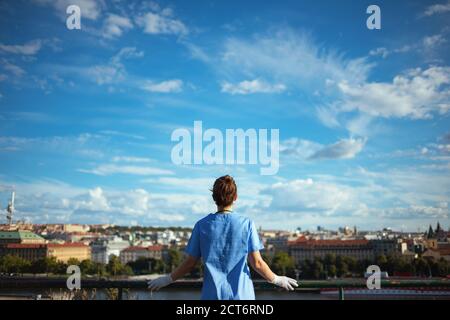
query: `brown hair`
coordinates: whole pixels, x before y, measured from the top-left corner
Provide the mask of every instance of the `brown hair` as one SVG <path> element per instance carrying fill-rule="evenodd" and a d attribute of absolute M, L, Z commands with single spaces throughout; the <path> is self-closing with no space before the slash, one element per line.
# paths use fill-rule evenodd
<path fill-rule="evenodd" d="M 221 206 L 223 207 L 231 205 L 235 201 L 237 197 L 237 187 L 235 181 L 230 175 L 226 175 L 216 179 L 212 190 L 212 196 L 217 206 Z"/>

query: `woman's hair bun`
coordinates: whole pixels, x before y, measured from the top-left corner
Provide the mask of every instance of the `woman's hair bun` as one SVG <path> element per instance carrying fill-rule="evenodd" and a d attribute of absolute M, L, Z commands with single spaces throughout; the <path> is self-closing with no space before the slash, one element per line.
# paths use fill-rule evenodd
<path fill-rule="evenodd" d="M 212 191 L 213 192 L 212 196 L 215 202 L 219 206 L 227 206 L 232 204 L 236 200 L 237 196 L 237 187 L 233 177 L 229 176 L 228 174 L 217 179 L 214 184 Z"/>

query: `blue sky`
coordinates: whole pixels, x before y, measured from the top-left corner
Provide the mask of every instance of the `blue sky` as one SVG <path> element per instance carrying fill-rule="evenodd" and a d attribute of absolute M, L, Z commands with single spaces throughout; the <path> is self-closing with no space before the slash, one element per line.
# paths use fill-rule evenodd
<path fill-rule="evenodd" d="M 450 82 L 449 29 L 450 1 L 377 1 L 381 11 L 381 30 L 369 30 L 366 25 L 368 1 L 197 1 L 157 2 L 149 1 L 37 0 L 1 2 L 0 8 L 0 205 L 5 207 L 11 190 L 16 190 L 17 218 L 37 222 L 103 223 L 189 226 L 214 208 L 208 190 L 216 177 L 228 173 L 234 175 L 238 184 L 239 197 L 235 210 L 250 217 L 262 228 L 307 229 L 320 225 L 331 228 L 347 225 L 368 229 L 387 227 L 413 231 L 422 230 L 439 220 L 444 227 L 449 227 L 450 173 Z M 261 176 L 257 165 L 174 165 L 171 160 L 171 133 L 178 128 L 192 128 L 195 120 L 201 120 L 205 129 L 280 129 L 280 168 L 276 176 Z M 81 30 L 67 30 L 65 9 L 72 3 L 81 7 Z"/>

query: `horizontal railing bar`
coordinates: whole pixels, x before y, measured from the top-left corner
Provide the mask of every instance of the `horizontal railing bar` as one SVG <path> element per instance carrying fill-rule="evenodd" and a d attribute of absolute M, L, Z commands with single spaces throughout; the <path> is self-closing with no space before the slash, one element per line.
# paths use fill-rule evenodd
<path fill-rule="evenodd" d="M 67 278 L 50 278 L 28 277 L 0 277 L 0 289 L 16 289 L 20 288 L 24 289 L 39 288 L 67 288 Z M 147 280 L 103 279 L 87 279 L 85 278 L 81 280 L 81 287 L 85 289 L 119 288 L 136 289 L 147 289 Z M 381 280 L 381 288 L 434 288 L 438 287 L 450 289 L 450 281 L 445 279 L 441 280 L 432 279 L 434 280 Z M 299 280 L 300 284 L 299 289 L 341 288 L 339 287 L 350 288 L 366 288 L 366 281 L 362 279 L 358 280 L 333 280 L 329 281 Z M 179 280 L 169 286 L 172 288 L 200 288 L 202 285 L 202 280 Z M 262 280 L 253 280 L 255 287 L 268 289 L 276 287 Z"/>

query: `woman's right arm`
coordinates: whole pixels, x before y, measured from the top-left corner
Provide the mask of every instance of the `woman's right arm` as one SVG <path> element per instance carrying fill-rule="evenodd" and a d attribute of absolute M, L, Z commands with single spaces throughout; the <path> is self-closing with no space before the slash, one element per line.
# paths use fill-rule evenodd
<path fill-rule="evenodd" d="M 283 276 L 279 276 L 272 272 L 270 268 L 267 264 L 263 259 L 259 251 L 254 251 L 249 253 L 248 258 L 250 264 L 254 270 L 260 274 L 263 278 L 269 282 L 281 287 L 289 291 L 293 291 L 294 287 L 298 287 L 298 284 L 296 280 L 288 277 Z"/>
<path fill-rule="evenodd" d="M 250 252 L 248 256 L 248 259 L 252 268 L 266 280 L 270 282 L 274 279 L 275 275 L 271 270 L 267 264 L 263 259 L 259 251 L 253 251 L 255 252 Z"/>

